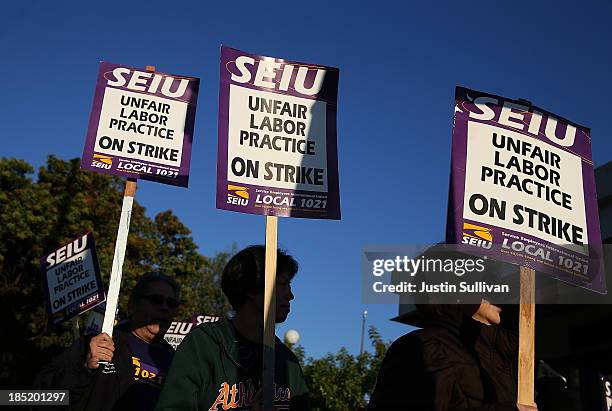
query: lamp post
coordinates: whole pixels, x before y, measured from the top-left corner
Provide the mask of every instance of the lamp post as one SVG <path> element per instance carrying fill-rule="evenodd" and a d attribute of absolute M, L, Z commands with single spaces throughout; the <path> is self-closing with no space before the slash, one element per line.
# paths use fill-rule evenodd
<path fill-rule="evenodd" d="M 364 342 L 365 325 L 367 316 L 367 310 L 364 310 L 362 316 L 361 338 L 360 350 L 360 354 L 359 355 L 361 356 L 363 352 Z"/>

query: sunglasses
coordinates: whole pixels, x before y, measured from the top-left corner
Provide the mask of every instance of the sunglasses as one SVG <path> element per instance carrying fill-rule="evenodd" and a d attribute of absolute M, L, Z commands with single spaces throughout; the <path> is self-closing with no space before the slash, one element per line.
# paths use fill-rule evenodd
<path fill-rule="evenodd" d="M 168 307 L 172 309 L 179 307 L 179 301 L 172 297 L 165 297 L 161 295 L 153 294 L 149 295 L 144 295 L 139 298 L 144 299 L 155 305 L 160 306 L 165 302 Z"/>

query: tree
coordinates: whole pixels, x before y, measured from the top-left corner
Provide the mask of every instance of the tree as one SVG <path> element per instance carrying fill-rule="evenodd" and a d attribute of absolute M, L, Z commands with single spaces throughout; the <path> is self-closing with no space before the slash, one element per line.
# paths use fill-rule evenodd
<path fill-rule="evenodd" d="M 50 357 L 65 348 L 72 340 L 71 325 L 65 323 L 53 329 L 48 328 L 39 262 L 41 256 L 87 231 L 93 231 L 104 283 L 108 282 L 122 202 L 123 183 L 121 179 L 103 174 L 81 171 L 78 159 L 67 161 L 49 155 L 46 165 L 39 169 L 37 179 L 31 179 L 35 169 L 23 160 L 1 158 L 0 163 L 0 315 L 4 329 L 0 362 L 0 386 L 27 387 L 38 370 Z M 170 211 L 160 212 L 153 220 L 145 215 L 145 208 L 134 201 L 123 272 L 122 290 L 129 290 L 140 275 L 148 271 L 160 271 L 173 276 L 183 285 L 182 304 L 176 318 L 190 318 L 194 312 L 223 314 L 229 307 L 220 289 L 220 271 L 230 254 L 223 252 L 209 259 L 200 254 L 188 228 Z M 128 293 L 122 292 L 120 298 L 120 317 L 124 316 Z"/>
<path fill-rule="evenodd" d="M 337 411 L 364 409 L 364 396 L 370 395 L 374 387 L 379 369 L 389 344 L 384 342 L 375 327 L 371 326 L 369 330 L 369 338 L 374 349 L 373 353 L 365 352 L 358 356 L 353 356 L 343 347 L 335 354 L 328 354 L 324 357 L 319 359 L 309 358 L 305 360 L 303 348 L 299 346 L 293 348 L 303 366 L 304 373 L 310 392 L 313 409 Z"/>

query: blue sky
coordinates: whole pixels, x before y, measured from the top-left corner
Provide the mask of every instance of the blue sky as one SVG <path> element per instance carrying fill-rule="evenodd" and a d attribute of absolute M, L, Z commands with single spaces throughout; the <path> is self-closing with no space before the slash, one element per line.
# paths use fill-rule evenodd
<path fill-rule="evenodd" d="M 295 299 L 290 317 L 278 330 L 297 329 L 308 355 L 317 357 L 345 346 L 353 353 L 358 352 L 362 310 L 369 310 L 368 324 L 377 326 L 385 339 L 395 339 L 410 329 L 387 320 L 397 314 L 397 305 L 362 305 L 359 268 L 361 247 L 374 243 L 427 243 L 441 240 L 444 234 L 448 184 L 454 89 L 456 84 L 513 98 L 525 98 L 539 106 L 591 128 L 595 164 L 600 165 L 612 159 L 612 99 L 612 4 L 608 2 L 536 2 L 532 3 L 464 2 L 291 2 L 159 2 L 133 3 L 16 1 L 5 3 L 0 18 L 1 137 L 0 155 L 24 159 L 39 167 L 50 153 L 65 159 L 81 156 L 100 60 L 140 67 L 155 65 L 159 71 L 201 77 L 189 189 L 185 189 L 148 182 L 140 182 L 137 199 L 151 215 L 170 208 L 190 227 L 203 255 L 210 255 L 237 243 L 239 247 L 264 242 L 264 217 L 215 210 L 215 194 L 219 47 L 221 43 L 250 52 L 340 68 L 338 135 L 342 221 L 279 219 L 279 243 L 297 257 L 302 269 L 294 281 Z"/>

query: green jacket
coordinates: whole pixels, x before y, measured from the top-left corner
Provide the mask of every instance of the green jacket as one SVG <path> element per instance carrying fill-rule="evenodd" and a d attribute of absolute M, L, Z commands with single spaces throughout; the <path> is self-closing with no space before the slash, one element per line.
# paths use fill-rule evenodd
<path fill-rule="evenodd" d="M 259 381 L 253 381 L 244 375 L 244 368 L 239 362 L 233 325 L 226 318 L 214 323 L 204 323 L 193 329 L 180 344 L 175 355 L 157 405 L 156 410 L 250 410 L 255 395 L 259 387 Z M 275 410 L 310 410 L 308 391 L 301 368 L 295 355 L 276 337 L 275 354 Z"/>

